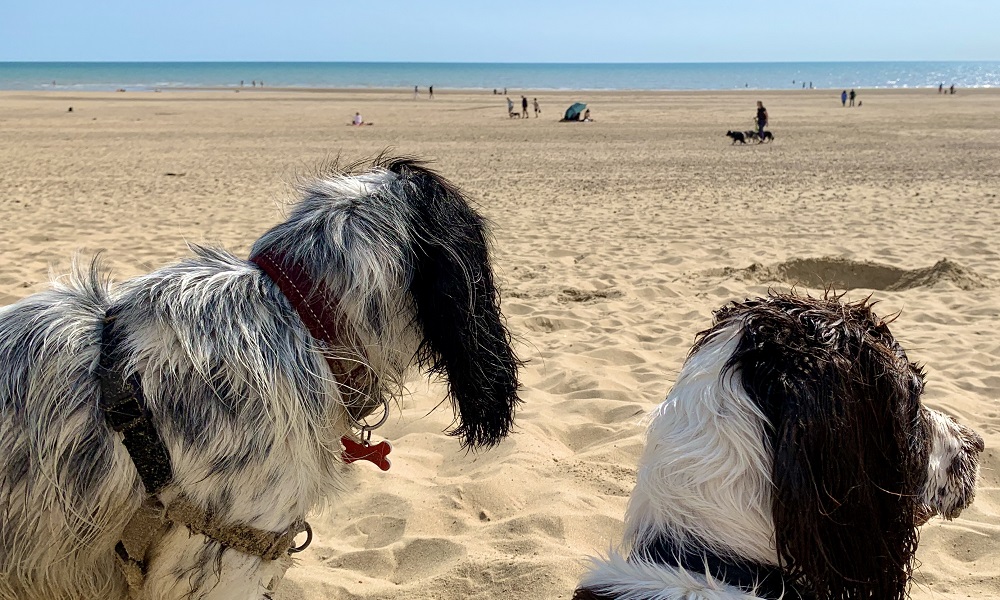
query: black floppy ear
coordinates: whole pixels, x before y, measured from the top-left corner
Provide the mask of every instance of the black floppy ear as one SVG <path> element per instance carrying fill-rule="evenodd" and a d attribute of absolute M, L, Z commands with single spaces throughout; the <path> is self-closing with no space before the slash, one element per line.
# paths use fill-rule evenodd
<path fill-rule="evenodd" d="M 472 209 L 457 188 L 435 173 L 413 161 L 402 159 L 390 162 L 386 168 L 406 179 L 407 199 L 414 212 L 414 268 L 410 291 L 415 301 L 417 322 L 423 334 L 423 342 L 417 356 L 421 367 L 446 376 L 451 401 L 458 414 L 459 424 L 449 433 L 462 438 L 463 445 L 473 448 L 493 446 L 506 436 L 512 425 L 518 398 L 518 361 L 511 347 L 511 337 L 502 317 L 490 262 L 487 228 L 484 219 Z"/>
<path fill-rule="evenodd" d="M 777 553 L 786 570 L 819 597 L 904 599 L 917 543 L 915 523 L 920 467 L 910 448 L 913 423 L 919 421 L 919 394 L 910 389 L 908 368 L 901 366 L 892 348 L 897 347 L 884 324 L 876 320 L 864 304 L 844 305 L 815 301 L 820 310 L 803 310 L 746 319 L 744 351 L 739 361 L 744 387 L 762 408 L 773 426 L 773 512 Z"/>

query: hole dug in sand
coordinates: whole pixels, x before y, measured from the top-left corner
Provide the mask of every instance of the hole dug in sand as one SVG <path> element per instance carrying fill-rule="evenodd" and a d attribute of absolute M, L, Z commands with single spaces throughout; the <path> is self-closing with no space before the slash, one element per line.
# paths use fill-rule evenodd
<path fill-rule="evenodd" d="M 898 291 L 931 286 L 943 282 L 949 282 L 963 290 L 978 289 L 995 286 L 994 282 L 970 269 L 948 259 L 942 259 L 930 267 L 908 270 L 872 262 L 855 261 L 842 258 L 827 257 L 795 259 L 769 266 L 755 263 L 743 269 L 729 268 L 714 270 L 709 274 L 760 283 L 765 283 L 778 281 L 789 285 L 823 289 L 828 287 L 835 290 L 849 290 L 857 288 L 892 291 Z"/>

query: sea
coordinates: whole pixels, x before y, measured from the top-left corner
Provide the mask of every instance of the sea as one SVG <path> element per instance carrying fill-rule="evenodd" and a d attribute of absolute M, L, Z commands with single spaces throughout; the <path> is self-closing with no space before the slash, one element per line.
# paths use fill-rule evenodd
<path fill-rule="evenodd" d="M 168 89 L 208 89 L 264 86 L 268 88 L 421 88 L 481 90 L 723 90 L 751 89 L 756 90 L 874 88 L 880 89 L 955 87 L 962 88 L 1000 88 L 1000 61 L 900 62 L 644 63 L 430 63 L 408 62 L 0 62 L 0 90 L 129 91 L 150 91 Z"/>

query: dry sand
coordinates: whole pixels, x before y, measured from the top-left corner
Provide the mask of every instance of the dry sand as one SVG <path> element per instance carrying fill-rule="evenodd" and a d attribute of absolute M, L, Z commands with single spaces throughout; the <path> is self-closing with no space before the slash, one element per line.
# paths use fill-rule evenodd
<path fill-rule="evenodd" d="M 278 599 L 569 598 L 587 555 L 604 550 L 620 538 L 621 521 L 643 439 L 642 416 L 664 398 L 697 331 L 707 326 L 712 310 L 727 301 L 794 284 L 814 292 L 828 282 L 849 290 L 850 299 L 874 294 L 884 314 L 902 311 L 892 330 L 928 372 L 926 401 L 981 431 L 987 444 L 977 503 L 955 522 L 933 521 L 923 528 L 914 599 L 1000 597 L 1000 456 L 1000 200 L 1000 91 L 966 91 L 943 97 L 934 91 L 860 92 L 863 108 L 841 109 L 837 90 L 770 93 L 541 93 L 542 119 L 508 120 L 503 96 L 440 91 L 434 101 L 414 100 L 407 91 L 126 93 L 122 94 L 0 93 L 0 305 L 45 288 L 50 266 L 64 273 L 74 251 L 101 251 L 119 279 L 136 275 L 187 255 L 186 242 L 210 242 L 240 253 L 280 215 L 292 179 L 339 155 L 352 161 L 387 149 L 423 157 L 469 193 L 495 223 L 496 264 L 503 287 L 503 307 L 527 365 L 517 432 L 493 452 L 469 456 L 441 432 L 451 421 L 447 409 L 434 410 L 443 388 L 415 377 L 399 412 L 378 433 L 395 444 L 393 469 L 384 475 L 366 464 L 350 470 L 347 493 L 313 521 L 316 540 L 284 582 Z M 732 147 L 726 129 L 750 129 L 756 99 L 767 105 L 776 139 L 772 145 Z M 555 121 L 575 99 L 589 102 L 596 122 L 565 124 Z M 356 110 L 375 126 L 347 127 Z"/>

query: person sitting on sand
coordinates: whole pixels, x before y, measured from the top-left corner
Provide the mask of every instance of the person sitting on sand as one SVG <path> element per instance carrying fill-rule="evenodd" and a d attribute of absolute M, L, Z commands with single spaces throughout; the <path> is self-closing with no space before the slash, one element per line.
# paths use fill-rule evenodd
<path fill-rule="evenodd" d="M 589 108 L 584 111 L 582 121 L 585 122 L 592 122 L 592 120 L 590 116 L 590 110 Z"/>
<path fill-rule="evenodd" d="M 360 114 L 359 112 L 356 112 L 354 117 L 350 125 L 355 126 L 370 126 L 374 124 L 373 122 L 366 122 Z"/>

